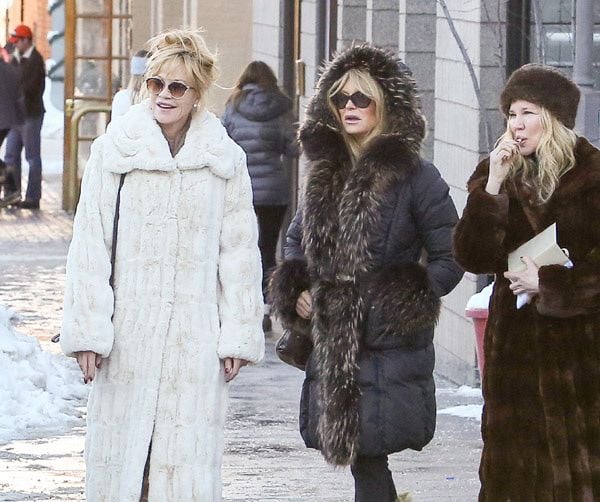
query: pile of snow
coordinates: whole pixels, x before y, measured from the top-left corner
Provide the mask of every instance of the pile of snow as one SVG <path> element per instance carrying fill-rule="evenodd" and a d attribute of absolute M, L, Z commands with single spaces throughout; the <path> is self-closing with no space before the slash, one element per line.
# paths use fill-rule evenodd
<path fill-rule="evenodd" d="M 83 384 L 80 370 L 74 360 L 44 352 L 36 339 L 17 332 L 12 325 L 11 320 L 16 320 L 16 314 L 0 304 L 0 444 L 11 440 L 25 438 L 39 434 L 40 430 L 51 432 L 62 432 L 81 419 L 80 407 L 84 406 L 87 398 L 88 388 Z"/>
<path fill-rule="evenodd" d="M 442 414 L 477 420 L 481 422 L 482 408 L 482 403 L 476 403 L 472 404 L 467 404 L 454 406 L 438 410 L 438 414 Z M 452 395 L 467 399 L 476 399 L 482 401 L 482 392 L 480 388 L 475 388 L 464 385 L 454 389 L 450 392 Z"/>
<path fill-rule="evenodd" d="M 461 385 L 456 391 L 456 395 L 463 397 L 469 397 L 482 399 L 482 392 L 481 388 L 476 388 L 465 385 Z"/>
<path fill-rule="evenodd" d="M 466 307 L 467 310 L 472 309 L 488 309 L 489 303 L 490 298 L 493 290 L 494 283 L 491 283 L 479 292 L 471 296 L 468 301 Z"/>
<path fill-rule="evenodd" d="M 474 419 L 480 421 L 481 421 L 482 411 L 482 404 L 471 404 L 469 405 L 461 405 L 439 410 L 437 414 L 443 414 L 455 416 L 462 418 Z"/>

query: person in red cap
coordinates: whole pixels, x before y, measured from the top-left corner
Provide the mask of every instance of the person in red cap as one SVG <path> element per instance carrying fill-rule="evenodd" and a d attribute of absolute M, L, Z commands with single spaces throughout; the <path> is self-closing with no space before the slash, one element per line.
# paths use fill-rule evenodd
<path fill-rule="evenodd" d="M 7 177 L 4 189 L 4 197 L 0 201 L 0 207 L 11 205 L 26 209 L 39 209 L 41 194 L 42 165 L 41 158 L 41 140 L 40 136 L 44 113 L 43 96 L 45 85 L 45 65 L 42 55 L 38 52 L 33 44 L 33 33 L 29 27 L 23 24 L 16 26 L 8 41 L 15 46 L 14 57 L 12 62 L 19 70 L 25 120 L 22 124 L 12 127 L 8 135 L 6 149 L 5 161 L 7 165 Z M 21 201 L 21 153 L 24 147 L 29 167 L 29 173 L 28 184 L 25 199 Z"/>

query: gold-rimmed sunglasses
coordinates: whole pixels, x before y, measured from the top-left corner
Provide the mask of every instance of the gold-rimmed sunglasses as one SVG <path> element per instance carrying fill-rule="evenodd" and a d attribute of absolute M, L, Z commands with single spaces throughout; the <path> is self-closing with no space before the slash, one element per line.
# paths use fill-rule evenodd
<path fill-rule="evenodd" d="M 183 98 L 185 94 L 189 89 L 193 89 L 193 87 L 187 85 L 181 82 L 173 81 L 168 84 L 160 77 L 150 77 L 146 79 L 146 86 L 148 90 L 151 94 L 157 95 L 161 93 L 166 86 L 171 96 L 175 99 L 179 99 Z"/>

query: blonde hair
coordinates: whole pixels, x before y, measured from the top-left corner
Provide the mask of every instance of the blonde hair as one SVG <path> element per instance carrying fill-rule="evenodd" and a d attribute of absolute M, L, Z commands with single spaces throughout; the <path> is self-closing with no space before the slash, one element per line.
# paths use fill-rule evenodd
<path fill-rule="evenodd" d="M 530 202 L 536 204 L 542 204 L 548 201 L 558 186 L 561 177 L 575 165 L 574 147 L 577 140 L 576 134 L 561 122 L 545 108 L 540 106 L 540 121 L 542 132 L 535 154 L 536 158 L 517 156 L 509 173 L 509 178 L 513 183 L 518 180 L 533 190 L 535 199 Z M 508 124 L 506 132 L 498 139 L 498 143 L 505 139 L 515 140 Z"/>
<path fill-rule="evenodd" d="M 342 127 L 341 128 L 342 135 L 349 149 L 354 160 L 358 157 L 362 149 L 367 145 L 370 140 L 384 132 L 386 128 L 386 117 L 383 91 L 380 86 L 376 81 L 368 72 L 361 70 L 351 69 L 340 78 L 333 83 L 327 94 L 327 101 L 330 109 Z M 347 134 L 341 123 L 340 114 L 333 103 L 331 98 L 340 91 L 348 83 L 354 86 L 361 92 L 373 100 L 375 104 L 377 123 L 371 132 L 360 140 L 352 135 Z"/>
<path fill-rule="evenodd" d="M 217 61 L 216 55 L 210 52 L 202 35 L 202 30 L 172 29 L 159 34 L 148 41 L 148 49 L 150 54 L 147 66 L 146 75 L 157 75 L 163 68 L 168 69 L 178 64 L 182 64 L 192 80 L 200 101 L 203 105 L 207 93 L 218 77 Z"/>

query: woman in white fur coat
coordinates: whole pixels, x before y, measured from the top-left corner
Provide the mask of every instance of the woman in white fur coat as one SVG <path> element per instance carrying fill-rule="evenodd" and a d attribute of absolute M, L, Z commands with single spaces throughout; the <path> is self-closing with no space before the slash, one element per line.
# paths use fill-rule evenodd
<path fill-rule="evenodd" d="M 228 385 L 245 363 L 259 361 L 263 354 L 261 271 L 251 187 L 243 152 L 228 136 L 217 118 L 203 108 L 203 98 L 215 79 L 215 60 L 197 31 L 173 30 L 151 39 L 146 83 L 151 97 L 111 123 L 105 135 L 95 141 L 85 172 L 67 264 L 67 281 L 61 342 L 64 353 L 77 358 L 86 381 L 94 380 L 88 406 L 86 447 L 86 495 L 88 501 L 212 502 L 221 500 L 221 466 Z M 109 285 L 113 224 L 120 174 L 127 173 L 120 193 L 120 211 L 113 288 Z"/>

